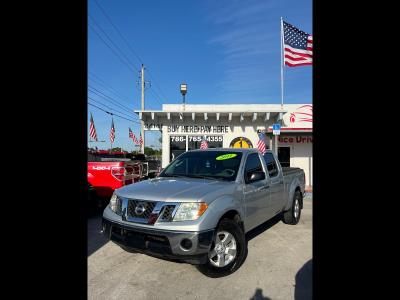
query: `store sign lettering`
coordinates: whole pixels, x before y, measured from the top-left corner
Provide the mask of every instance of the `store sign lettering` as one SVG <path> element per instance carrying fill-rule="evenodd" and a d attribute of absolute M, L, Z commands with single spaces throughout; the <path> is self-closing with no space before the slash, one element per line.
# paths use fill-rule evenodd
<path fill-rule="evenodd" d="M 147 130 L 157 130 L 161 131 L 162 129 L 163 124 L 151 123 L 145 123 L 144 125 L 144 129 Z"/>
<path fill-rule="evenodd" d="M 228 130 L 229 126 L 207 126 L 187 125 L 171 125 L 169 126 L 168 127 L 168 132 L 192 133 L 228 133 Z"/>
<path fill-rule="evenodd" d="M 307 137 L 301 136 L 294 136 L 296 137 L 290 136 L 283 136 L 285 137 L 280 136 L 278 140 L 280 144 L 281 143 L 312 143 L 312 137 L 308 136 Z"/>

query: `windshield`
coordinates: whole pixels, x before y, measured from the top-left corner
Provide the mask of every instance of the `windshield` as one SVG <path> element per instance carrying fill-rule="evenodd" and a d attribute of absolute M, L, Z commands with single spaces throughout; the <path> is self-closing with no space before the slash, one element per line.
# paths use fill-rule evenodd
<path fill-rule="evenodd" d="M 163 170 L 159 177 L 188 177 L 195 178 L 218 179 L 230 181 L 234 181 L 236 178 L 242 156 L 242 152 L 226 151 L 195 151 L 193 152 L 188 152 L 184 153 L 177 158 Z"/>

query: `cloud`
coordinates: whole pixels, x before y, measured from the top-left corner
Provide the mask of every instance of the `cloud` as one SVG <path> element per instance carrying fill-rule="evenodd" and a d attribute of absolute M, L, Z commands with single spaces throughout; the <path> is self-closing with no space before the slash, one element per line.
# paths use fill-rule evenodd
<path fill-rule="evenodd" d="M 214 25 L 215 35 L 208 40 L 208 43 L 219 47 L 223 58 L 218 64 L 223 71 L 223 75 L 217 85 L 221 90 L 218 92 L 230 95 L 247 95 L 250 97 L 255 93 L 259 93 L 266 89 L 268 86 L 272 88 L 271 80 L 267 80 L 276 76 L 278 81 L 273 81 L 273 84 L 279 83 L 280 49 L 280 25 L 279 18 L 272 11 L 276 10 L 278 3 L 270 1 L 215 1 L 207 3 L 207 14 L 206 21 Z"/>

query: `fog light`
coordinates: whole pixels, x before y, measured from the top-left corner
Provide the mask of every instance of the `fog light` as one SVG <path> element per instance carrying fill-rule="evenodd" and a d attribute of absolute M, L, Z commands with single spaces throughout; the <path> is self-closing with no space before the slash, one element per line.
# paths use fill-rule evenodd
<path fill-rule="evenodd" d="M 192 243 L 191 240 L 185 238 L 185 240 L 184 238 L 181 242 L 181 247 L 186 250 L 188 250 L 192 247 Z"/>

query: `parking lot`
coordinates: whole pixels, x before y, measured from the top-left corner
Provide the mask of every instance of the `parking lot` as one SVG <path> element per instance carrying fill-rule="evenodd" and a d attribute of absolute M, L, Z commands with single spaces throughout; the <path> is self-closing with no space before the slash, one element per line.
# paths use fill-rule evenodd
<path fill-rule="evenodd" d="M 101 234 L 101 215 L 92 216 L 88 220 L 88 299 L 274 299 L 311 299 L 312 291 L 312 199 L 307 197 L 304 201 L 304 206 L 299 224 L 295 226 L 286 225 L 277 218 L 267 222 L 247 234 L 248 241 L 248 255 L 244 263 L 239 270 L 229 276 L 221 278 L 208 278 L 197 270 L 195 266 L 165 261 L 141 254 L 127 253 L 114 243 L 106 241 Z"/>

